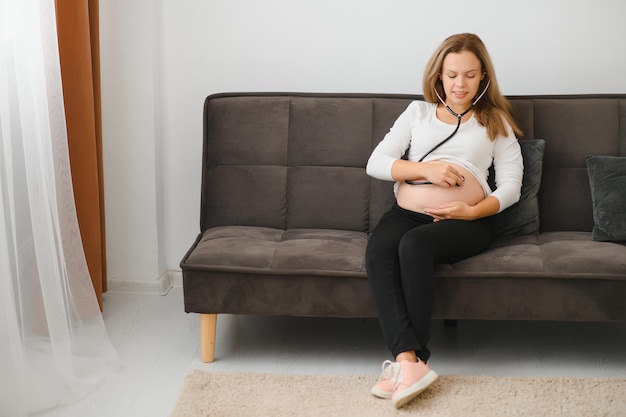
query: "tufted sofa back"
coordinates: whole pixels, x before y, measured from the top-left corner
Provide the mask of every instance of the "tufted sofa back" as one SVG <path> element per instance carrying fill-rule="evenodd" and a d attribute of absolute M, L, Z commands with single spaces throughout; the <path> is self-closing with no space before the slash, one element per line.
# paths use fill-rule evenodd
<path fill-rule="evenodd" d="M 274 93 L 230 93 L 207 96 L 204 109 L 204 133 L 201 202 L 201 230 L 223 225 L 240 225 L 287 229 L 295 228 L 336 229 L 371 232 L 381 216 L 393 203 L 392 184 L 367 177 L 364 168 L 370 153 L 411 101 L 422 97 L 413 95 Z M 591 231 L 593 224 L 591 198 L 584 157 L 588 154 L 626 156 L 626 95 L 608 96 L 579 95 L 575 96 L 509 96 L 514 108 L 514 114 L 524 132 L 522 139 L 542 139 L 546 142 L 540 198 L 541 231 Z"/>

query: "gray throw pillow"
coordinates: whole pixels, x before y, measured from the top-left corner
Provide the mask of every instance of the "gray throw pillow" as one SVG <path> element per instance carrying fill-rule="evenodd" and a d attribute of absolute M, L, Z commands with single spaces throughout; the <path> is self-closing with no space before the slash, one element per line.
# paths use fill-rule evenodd
<path fill-rule="evenodd" d="M 538 194 L 541 182 L 543 159 L 545 144 L 544 139 L 536 139 L 532 140 L 521 140 L 519 141 L 523 158 L 524 170 L 520 201 L 494 216 L 489 217 L 493 230 L 494 236 L 501 236 L 534 234 L 539 233 L 540 224 L 539 211 Z M 495 178 L 492 166 L 488 181 L 493 190 L 495 187 Z"/>
<path fill-rule="evenodd" d="M 586 163 L 591 191 L 594 225 L 592 232 L 592 239 L 598 241 L 626 241 L 626 157 L 586 155 Z"/>

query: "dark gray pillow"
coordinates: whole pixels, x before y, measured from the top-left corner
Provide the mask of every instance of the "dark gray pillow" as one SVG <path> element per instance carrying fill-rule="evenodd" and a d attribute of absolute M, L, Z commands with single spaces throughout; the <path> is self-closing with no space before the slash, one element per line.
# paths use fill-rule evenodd
<path fill-rule="evenodd" d="M 538 193 L 541 182 L 543 159 L 545 144 L 544 139 L 536 139 L 532 140 L 521 140 L 519 141 L 523 158 L 524 170 L 520 201 L 515 204 L 495 215 L 489 218 L 495 236 L 501 236 L 535 234 L 539 232 L 540 224 L 539 214 Z M 495 186 L 495 178 L 492 166 L 488 181 L 493 189 Z"/>
<path fill-rule="evenodd" d="M 592 239 L 598 241 L 626 241 L 626 157 L 589 155 L 585 157 L 589 180 L 593 207 L 594 226 L 592 230 Z"/>

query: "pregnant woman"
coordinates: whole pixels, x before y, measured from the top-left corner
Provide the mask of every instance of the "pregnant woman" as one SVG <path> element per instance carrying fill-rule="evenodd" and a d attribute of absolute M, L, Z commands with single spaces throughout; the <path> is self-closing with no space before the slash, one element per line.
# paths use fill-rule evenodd
<path fill-rule="evenodd" d="M 492 63 L 485 46 L 478 36 L 471 34 L 458 34 L 447 38 L 434 53 L 426 68 L 423 80 L 424 101 L 413 101 L 374 150 L 367 164 L 367 175 L 384 180 L 395 181 L 396 202 L 381 219 L 370 239 L 366 254 L 367 273 L 382 330 L 394 360 L 384 360 L 382 375 L 371 390 L 373 395 L 390 399 L 396 408 L 403 407 L 436 380 L 437 375 L 427 364 L 430 354 L 428 347 L 435 285 L 434 266 L 439 263 L 453 263 L 484 251 L 492 242 L 492 231 L 486 218 L 503 210 L 519 201 L 523 171 L 522 155 L 516 135 L 522 135 L 511 114 L 511 106 L 499 91 Z M 493 162 L 496 173 L 496 191 L 487 184 L 488 171 Z"/>

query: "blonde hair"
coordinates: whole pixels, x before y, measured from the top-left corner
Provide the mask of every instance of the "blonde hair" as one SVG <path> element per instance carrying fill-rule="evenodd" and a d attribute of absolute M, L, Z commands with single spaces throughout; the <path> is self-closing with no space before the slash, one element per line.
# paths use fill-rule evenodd
<path fill-rule="evenodd" d="M 464 33 L 450 36 L 436 49 L 426 67 L 423 80 L 423 91 L 425 101 L 433 103 L 439 103 L 435 90 L 445 100 L 445 94 L 440 76 L 445 57 L 450 53 L 457 53 L 468 51 L 474 54 L 481 63 L 484 76 L 479 86 L 478 95 L 482 92 L 490 79 L 491 82 L 487 92 L 478 102 L 474 108 L 475 117 L 480 124 L 486 127 L 489 136 L 492 140 L 501 135 L 508 135 L 507 122 L 518 137 L 523 134 L 512 115 L 512 107 L 508 100 L 502 95 L 498 86 L 493 65 L 487 49 L 481 39 L 476 34 Z"/>

